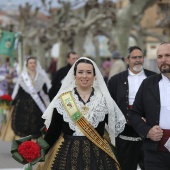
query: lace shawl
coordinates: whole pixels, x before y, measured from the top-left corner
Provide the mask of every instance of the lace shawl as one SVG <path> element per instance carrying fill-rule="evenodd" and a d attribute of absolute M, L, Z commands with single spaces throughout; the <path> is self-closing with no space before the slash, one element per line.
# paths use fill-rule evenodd
<path fill-rule="evenodd" d="M 48 77 L 47 73 L 45 73 L 45 72 L 42 68 L 39 62 L 40 61 L 37 61 L 36 74 L 36 75 L 34 79 L 34 87 L 37 92 L 39 92 L 42 88 L 45 83 L 47 87 L 48 92 L 51 87 L 51 83 L 49 78 Z M 28 93 L 29 93 L 28 88 L 24 82 L 22 74 L 26 72 L 27 72 L 26 62 L 25 60 L 23 70 L 20 76 L 19 76 L 14 89 L 12 95 L 13 100 L 18 92 L 19 86 L 19 85 Z"/>
<path fill-rule="evenodd" d="M 108 110 L 106 105 L 106 101 L 104 97 L 101 93 L 94 91 L 94 95 L 90 97 L 90 101 L 84 105 L 82 101 L 80 101 L 77 95 L 73 89 L 72 92 L 76 104 L 80 112 L 82 113 L 83 109 L 81 108 L 84 106 L 88 107 L 88 109 L 87 113 L 83 115 L 91 124 L 95 128 L 97 127 L 100 122 L 104 121 L 105 115 L 108 114 Z M 75 124 L 71 119 L 67 112 L 63 106 L 62 102 L 61 101 L 59 97 L 56 102 L 56 106 L 55 106 L 58 112 L 62 115 L 65 122 L 69 123 L 69 128 L 76 132 L 73 133 L 74 136 L 84 136 L 84 135 Z"/>

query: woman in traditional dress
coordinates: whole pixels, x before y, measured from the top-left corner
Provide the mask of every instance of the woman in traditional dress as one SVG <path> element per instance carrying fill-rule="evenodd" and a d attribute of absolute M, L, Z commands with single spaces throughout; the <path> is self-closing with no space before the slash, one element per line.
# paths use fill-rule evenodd
<path fill-rule="evenodd" d="M 41 130 L 40 130 L 44 125 L 44 121 L 41 117 L 46 108 L 49 104 L 48 91 L 50 87 L 50 80 L 45 72 L 41 67 L 39 63 L 35 57 L 28 57 L 25 63 L 24 68 L 20 76 L 19 77 L 16 85 L 12 95 L 14 108 L 12 114 L 12 128 L 16 136 L 23 137 L 27 136 L 32 134 L 33 138 L 37 138 L 41 136 Z"/>
<path fill-rule="evenodd" d="M 44 138 L 50 146 L 45 162 L 37 164 L 34 168 L 44 170 L 85 170 L 113 170 L 120 169 L 119 163 L 118 163 L 114 153 L 112 143 L 114 146 L 115 142 L 115 138 L 119 133 L 123 131 L 126 122 L 124 116 L 111 97 L 101 74 L 96 64 L 91 60 L 85 57 L 82 57 L 74 64 L 68 73 L 58 93 L 42 116 L 45 120 L 45 124 L 48 129 Z M 104 139 L 105 122 L 107 125 L 108 133 L 112 144 L 107 143 Z"/>

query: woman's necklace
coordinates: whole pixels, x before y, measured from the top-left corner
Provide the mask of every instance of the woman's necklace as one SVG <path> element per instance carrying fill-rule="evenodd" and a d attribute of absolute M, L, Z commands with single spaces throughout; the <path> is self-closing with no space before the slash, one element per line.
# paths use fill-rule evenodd
<path fill-rule="evenodd" d="M 87 100 L 87 96 L 88 98 L 89 96 L 91 92 L 92 91 L 89 92 L 85 94 L 79 93 L 79 94 L 84 101 L 86 101 Z"/>
<path fill-rule="evenodd" d="M 85 93 L 79 91 L 81 90 L 77 89 L 76 89 L 78 93 L 85 103 L 88 99 L 90 94 L 91 94 L 92 90 L 93 89 L 89 89 L 91 90 Z"/>
<path fill-rule="evenodd" d="M 34 77 L 30 76 L 32 84 L 34 85 L 35 84 L 34 79 Z"/>
<path fill-rule="evenodd" d="M 29 76 L 30 76 L 31 82 L 34 86 L 35 82 L 34 84 L 35 73 L 34 72 L 30 73 L 32 72 L 28 72 Z"/>
<path fill-rule="evenodd" d="M 91 90 L 87 93 L 80 93 L 77 89 L 77 93 L 78 92 L 80 96 L 83 100 L 84 101 L 86 102 L 88 100 L 90 93 L 91 95 L 92 90 L 90 89 Z M 83 107 L 82 105 L 82 114 L 85 115 L 86 115 L 89 110 L 89 106 L 88 108 L 85 104 Z"/>

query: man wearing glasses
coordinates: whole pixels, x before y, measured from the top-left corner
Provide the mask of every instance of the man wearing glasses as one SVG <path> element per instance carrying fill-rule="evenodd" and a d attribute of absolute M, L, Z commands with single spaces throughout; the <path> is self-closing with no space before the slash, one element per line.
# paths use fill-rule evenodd
<path fill-rule="evenodd" d="M 128 64 L 128 68 L 127 70 L 115 75 L 111 77 L 108 83 L 108 88 L 111 95 L 127 119 L 127 115 L 130 108 L 131 108 L 135 98 L 137 92 L 140 85 L 144 79 L 157 73 L 150 71 L 143 68 L 144 60 L 142 49 L 137 46 L 133 46 L 128 48 L 128 55 L 126 58 L 126 63 Z M 137 168 L 138 162 L 142 170 L 144 169 L 143 160 L 142 144 L 143 144 L 142 140 L 129 123 L 127 121 L 127 123 L 123 132 L 117 137 L 116 138 L 116 145 L 118 157 L 122 170 L 136 170 Z"/>

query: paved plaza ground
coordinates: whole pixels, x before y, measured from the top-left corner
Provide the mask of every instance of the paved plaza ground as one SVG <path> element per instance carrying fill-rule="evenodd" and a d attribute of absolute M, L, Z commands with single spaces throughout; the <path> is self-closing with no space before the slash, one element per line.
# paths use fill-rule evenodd
<path fill-rule="evenodd" d="M 11 143 L 9 142 L 5 142 L 1 140 L 0 141 L 0 170 L 22 170 L 23 166 L 24 165 L 20 164 L 14 160 L 11 156 L 10 150 L 11 148 Z M 138 170 L 140 170 L 139 167 Z"/>
<path fill-rule="evenodd" d="M 1 140 L 0 141 L 0 170 L 2 169 L 5 170 L 21 170 L 23 166 L 23 165 L 15 161 L 11 156 L 10 150 L 11 148 L 11 142 L 5 142 Z"/>

